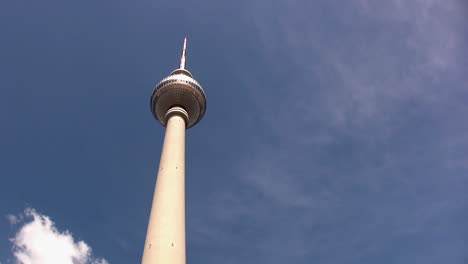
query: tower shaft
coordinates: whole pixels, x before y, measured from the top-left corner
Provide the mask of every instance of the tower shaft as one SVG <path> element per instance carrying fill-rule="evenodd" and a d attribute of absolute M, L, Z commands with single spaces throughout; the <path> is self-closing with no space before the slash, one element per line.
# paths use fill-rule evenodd
<path fill-rule="evenodd" d="M 185 135 L 187 115 L 185 111 L 175 111 L 168 116 L 163 146 L 158 172 L 147 231 L 142 261 L 142 264 L 185 264 L 186 260 L 185 241 Z"/>

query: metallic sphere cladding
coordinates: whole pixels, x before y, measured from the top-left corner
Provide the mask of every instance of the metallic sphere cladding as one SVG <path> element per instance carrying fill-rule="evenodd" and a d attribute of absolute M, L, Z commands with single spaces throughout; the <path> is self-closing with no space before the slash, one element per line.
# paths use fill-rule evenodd
<path fill-rule="evenodd" d="M 191 73 L 184 69 L 177 69 L 169 76 L 160 81 L 156 87 L 151 97 L 151 110 L 155 118 L 164 126 L 166 126 L 166 113 L 171 107 L 178 106 L 183 108 L 188 114 L 188 121 L 186 125 L 188 129 L 193 126 L 202 119 L 206 109 L 206 99 L 205 94 L 200 84 L 194 79 L 192 77 Z"/>

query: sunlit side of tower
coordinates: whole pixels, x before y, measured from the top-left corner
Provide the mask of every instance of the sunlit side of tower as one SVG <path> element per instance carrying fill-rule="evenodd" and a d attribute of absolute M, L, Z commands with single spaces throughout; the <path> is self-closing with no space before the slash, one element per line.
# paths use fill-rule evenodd
<path fill-rule="evenodd" d="M 186 39 L 185 37 L 179 69 L 174 70 L 169 76 L 160 81 L 154 90 L 151 99 L 151 110 L 154 116 L 166 129 L 151 209 L 142 259 L 142 264 L 186 264 L 185 233 L 185 130 L 193 126 L 202 119 L 206 108 L 206 100 L 204 92 L 200 84 L 192 78 L 192 74 L 185 69 L 186 49 Z"/>

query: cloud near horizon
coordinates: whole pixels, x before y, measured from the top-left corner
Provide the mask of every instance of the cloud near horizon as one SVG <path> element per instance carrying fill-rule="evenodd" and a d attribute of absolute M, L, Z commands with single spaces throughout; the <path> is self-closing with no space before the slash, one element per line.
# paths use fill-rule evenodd
<path fill-rule="evenodd" d="M 104 258 L 93 258 L 91 247 L 83 241 L 75 241 L 71 232 L 67 230 L 61 231 L 56 228 L 55 224 L 48 216 L 38 213 L 35 209 L 27 208 L 24 212 L 18 216 L 10 215 L 5 216 L 12 225 L 23 223 L 13 238 L 9 239 L 13 243 L 12 253 L 15 259 L 15 263 L 20 264 L 109 264 Z"/>

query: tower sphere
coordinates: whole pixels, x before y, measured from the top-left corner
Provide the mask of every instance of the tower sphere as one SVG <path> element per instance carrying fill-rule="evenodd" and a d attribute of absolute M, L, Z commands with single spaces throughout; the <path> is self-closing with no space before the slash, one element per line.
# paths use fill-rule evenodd
<path fill-rule="evenodd" d="M 193 126 L 203 118 L 206 108 L 206 99 L 205 94 L 201 86 L 192 76 L 190 72 L 182 68 L 175 70 L 167 77 L 160 81 L 155 88 L 151 97 L 151 109 L 154 116 L 163 126 L 166 126 L 168 110 L 174 107 L 181 107 L 188 113 L 188 120 L 186 120 L 186 127 L 189 128 Z"/>

